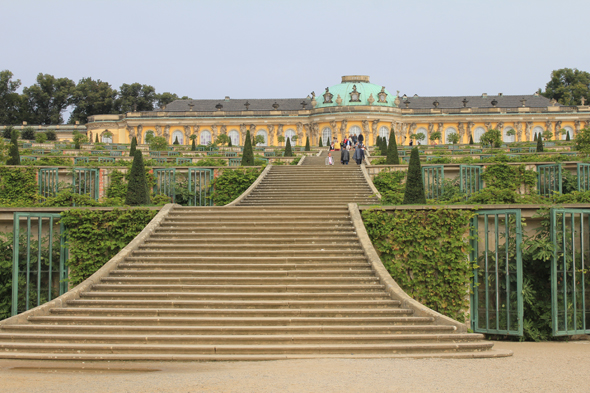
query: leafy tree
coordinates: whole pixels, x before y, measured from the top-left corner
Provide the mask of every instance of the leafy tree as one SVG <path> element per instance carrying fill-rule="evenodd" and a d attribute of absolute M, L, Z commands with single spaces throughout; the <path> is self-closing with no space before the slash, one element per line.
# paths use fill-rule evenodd
<path fill-rule="evenodd" d="M 63 119 L 62 114 L 72 102 L 72 97 L 75 87 L 75 83 L 71 80 L 67 78 L 56 78 L 52 75 L 40 73 L 37 77 L 37 82 L 33 86 L 23 88 L 23 110 L 28 113 L 26 119 L 29 123 L 46 125 L 55 124 L 63 124 Z"/>
<path fill-rule="evenodd" d="M 399 162 L 399 158 L 394 130 L 390 131 L 389 141 L 389 145 L 387 151 L 386 165 L 399 165 L 400 161 Z"/>
<path fill-rule="evenodd" d="M 471 133 L 469 139 L 469 144 L 472 145 L 474 144 L 473 137 Z"/>
<path fill-rule="evenodd" d="M 430 136 L 430 140 L 433 142 L 441 139 L 442 137 L 442 133 L 439 131 L 434 131 L 436 132 L 432 132 Z"/>
<path fill-rule="evenodd" d="M 418 148 L 413 148 L 411 152 L 410 160 L 407 177 L 403 204 L 425 204 L 426 201 L 423 182 L 422 178 L 421 167 Z"/>
<path fill-rule="evenodd" d="M 25 127 L 22 132 L 21 138 L 25 140 L 34 140 L 35 138 L 35 132 L 34 128 L 30 127 Z"/>
<path fill-rule="evenodd" d="M 179 145 L 178 136 L 176 136 L 175 139 L 176 140 L 172 143 L 175 145 Z"/>
<path fill-rule="evenodd" d="M 223 145 L 231 143 L 231 141 L 228 135 L 220 133 L 217 137 L 215 141 L 215 143 L 220 145 L 223 146 Z"/>
<path fill-rule="evenodd" d="M 554 99 L 562 105 L 580 105 L 582 96 L 586 99 L 586 103 L 590 101 L 590 73 L 576 69 L 562 68 L 551 72 L 551 79 L 547 84 L 544 92 L 539 89 L 540 94 L 550 99 Z"/>
<path fill-rule="evenodd" d="M 191 100 L 191 98 L 184 96 L 180 99 L 177 94 L 166 92 L 160 94 L 156 94 L 156 105 L 160 108 L 162 108 L 172 102 L 176 100 Z"/>
<path fill-rule="evenodd" d="M 542 134 L 543 138 L 546 140 L 551 140 L 553 137 L 553 132 L 547 129 L 548 130 L 543 131 Z"/>
<path fill-rule="evenodd" d="M 421 133 L 416 133 L 418 134 L 414 134 L 410 135 L 410 139 L 416 140 L 418 141 L 422 141 L 426 138 L 425 134 Z"/>
<path fill-rule="evenodd" d="M 19 124 L 22 120 L 21 115 L 19 110 L 21 105 L 21 96 L 16 92 L 21 85 L 20 79 L 12 80 L 13 74 L 9 70 L 5 70 L 0 72 L 0 124 L 7 125 Z M 10 139 L 11 135 L 5 138 Z"/>
<path fill-rule="evenodd" d="M 265 141 L 264 136 L 260 135 L 256 135 L 253 139 L 253 144 L 256 145 L 264 145 L 265 143 Z"/>
<path fill-rule="evenodd" d="M 109 114 L 116 113 L 115 104 L 118 93 L 116 89 L 113 89 L 109 83 L 98 80 L 94 80 L 91 78 L 82 78 L 78 83 L 73 90 L 71 102 L 74 107 L 68 121 L 69 124 L 74 124 L 77 120 L 82 124 L 88 123 L 88 117 L 99 114 Z"/>
<path fill-rule="evenodd" d="M 149 143 L 150 149 L 150 150 L 159 151 L 163 151 L 167 149 L 168 145 L 168 143 L 165 137 L 160 136 L 156 136 L 152 138 L 151 138 Z"/>
<path fill-rule="evenodd" d="M 9 152 L 9 158 L 6 163 L 6 165 L 20 165 L 20 156 L 18 146 L 18 138 L 19 134 L 17 130 L 13 130 L 11 136 L 11 144 Z"/>
<path fill-rule="evenodd" d="M 139 150 L 135 150 L 134 158 L 128 178 L 127 196 L 126 194 L 125 204 L 133 206 L 146 205 L 150 203 L 149 189 L 148 188 L 145 169 L 143 161 L 142 152 Z"/>
<path fill-rule="evenodd" d="M 542 135 L 539 134 L 537 138 L 537 152 L 543 152 L 544 149 Z"/>
<path fill-rule="evenodd" d="M 290 137 L 291 141 L 295 142 L 295 146 L 298 139 L 298 136 L 297 135 L 293 135 Z"/>
<path fill-rule="evenodd" d="M 508 129 L 510 130 L 506 131 L 506 135 L 509 136 L 514 136 L 516 133 L 514 129 Z"/>
<path fill-rule="evenodd" d="M 483 145 L 488 145 L 493 146 L 497 148 L 501 146 L 502 142 L 501 136 L 501 132 L 499 130 L 491 129 L 490 129 L 483 134 L 480 139 L 480 143 Z"/>
<path fill-rule="evenodd" d="M 574 144 L 576 150 L 586 155 L 590 154 L 590 128 L 585 128 L 580 130 L 577 134 L 574 139 L 575 143 Z M 538 147 L 537 150 L 538 152 Z"/>
<path fill-rule="evenodd" d="M 458 134 L 456 133 L 451 133 L 447 135 L 447 142 L 451 143 L 452 144 L 456 144 L 458 143 L 460 138 Z"/>
<path fill-rule="evenodd" d="M 14 127 L 10 126 L 6 126 L 3 131 L 2 135 L 4 139 L 11 139 L 12 135 L 12 131 L 14 130 Z"/>
<path fill-rule="evenodd" d="M 254 166 L 254 158 L 251 140 L 250 134 L 249 130 L 247 130 L 246 135 L 242 157 L 241 165 L 244 166 Z"/>
<path fill-rule="evenodd" d="M 80 145 L 84 143 L 88 143 L 88 137 L 84 134 L 80 133 L 79 131 L 75 130 L 73 133 L 73 141 L 75 145 L 75 149 L 80 149 Z"/>
<path fill-rule="evenodd" d="M 7 159 L 8 158 L 7 154 L 9 149 L 11 145 L 10 144 L 6 144 L 3 138 L 0 138 L 0 163 L 4 163 Z"/>
<path fill-rule="evenodd" d="M 120 113 L 132 112 L 134 109 L 134 104 L 137 111 L 153 111 L 157 98 L 154 87 L 147 85 L 143 85 L 139 83 L 134 83 L 132 84 L 124 84 L 120 86 L 118 98 L 115 103 L 116 110 Z"/>
<path fill-rule="evenodd" d="M 55 131 L 53 130 L 48 130 L 44 133 L 47 135 L 47 140 L 50 141 L 57 141 L 57 135 Z"/>
<path fill-rule="evenodd" d="M 47 140 L 47 136 L 45 132 L 39 132 L 35 135 L 35 139 L 36 143 L 45 143 Z"/>
<path fill-rule="evenodd" d="M 149 145 L 155 136 L 153 131 L 152 130 L 148 130 L 145 135 L 145 143 Z"/>
<path fill-rule="evenodd" d="M 305 151 L 311 151 L 310 146 L 309 137 L 309 135 L 306 139 Z"/>
<path fill-rule="evenodd" d="M 292 157 L 293 155 L 292 147 L 290 142 L 290 138 L 287 138 L 287 140 L 284 152 L 284 156 L 287 157 Z"/>
<path fill-rule="evenodd" d="M 277 137 L 278 142 L 282 144 L 283 143 L 285 142 L 285 137 L 281 135 Z"/>
<path fill-rule="evenodd" d="M 135 152 L 137 147 L 137 138 L 134 136 L 132 139 L 130 147 L 129 155 L 130 157 L 134 157 L 135 156 Z"/>

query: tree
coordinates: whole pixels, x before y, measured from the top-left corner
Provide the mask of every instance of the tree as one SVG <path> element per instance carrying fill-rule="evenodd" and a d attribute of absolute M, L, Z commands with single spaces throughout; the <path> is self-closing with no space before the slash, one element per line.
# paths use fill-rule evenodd
<path fill-rule="evenodd" d="M 116 110 L 120 113 L 125 113 L 134 111 L 134 107 L 138 111 L 153 111 L 155 102 L 156 102 L 157 98 L 154 87 L 147 85 L 143 85 L 139 83 L 134 83 L 132 84 L 124 84 L 120 86 L 118 98 L 115 103 Z"/>
<path fill-rule="evenodd" d="M 447 136 L 447 142 L 448 142 L 452 144 L 456 144 L 459 142 L 460 138 L 458 134 L 453 132 L 454 133 L 449 133 Z"/>
<path fill-rule="evenodd" d="M 256 135 L 253 139 L 253 144 L 256 145 L 264 145 L 265 143 L 265 139 L 263 135 Z"/>
<path fill-rule="evenodd" d="M 95 138 L 95 143 L 99 143 L 99 137 L 98 133 L 96 133 Z"/>
<path fill-rule="evenodd" d="M 510 128 L 512 129 L 507 130 L 506 132 L 506 136 L 515 136 L 516 133 L 514 129 Z"/>
<path fill-rule="evenodd" d="M 192 140 L 191 151 L 196 151 L 196 143 L 194 137 Z"/>
<path fill-rule="evenodd" d="M 537 152 L 543 152 L 544 148 L 543 142 L 542 135 L 539 134 L 537 140 Z"/>
<path fill-rule="evenodd" d="M 381 137 L 379 136 L 378 135 L 376 139 L 375 146 L 378 148 L 380 148 L 381 144 Z"/>
<path fill-rule="evenodd" d="M 132 206 L 146 205 L 150 203 L 150 199 L 143 159 L 141 150 L 136 150 L 134 156 L 132 166 L 128 178 L 128 186 L 125 204 Z"/>
<path fill-rule="evenodd" d="M 586 155 L 590 154 L 590 128 L 582 128 L 577 134 L 574 139 L 575 149 L 580 152 Z M 538 147 L 537 150 L 538 152 Z"/>
<path fill-rule="evenodd" d="M 471 133 L 469 137 L 469 143 L 470 145 L 474 145 L 473 137 Z"/>
<path fill-rule="evenodd" d="M 149 145 L 155 136 L 153 131 L 152 130 L 148 130 L 145 135 L 145 143 Z"/>
<path fill-rule="evenodd" d="M 389 141 L 389 145 L 387 151 L 386 165 L 399 165 L 399 158 L 396 141 L 394 130 L 390 131 Z"/>
<path fill-rule="evenodd" d="M 174 145 L 178 145 L 180 144 L 178 140 L 178 135 L 177 137 L 176 135 L 175 140 L 173 143 Z"/>
<path fill-rule="evenodd" d="M 307 136 L 306 140 L 305 151 L 311 151 L 310 147 L 309 136 Z"/>
<path fill-rule="evenodd" d="M 320 137 L 319 140 L 319 146 L 320 148 L 323 147 L 323 141 L 322 139 L 324 138 Z"/>
<path fill-rule="evenodd" d="M 536 143 L 538 136 L 537 138 L 537 133 L 535 133 L 534 136 L 534 140 Z"/>
<path fill-rule="evenodd" d="M 291 138 L 287 138 L 287 140 L 284 152 L 284 157 L 292 157 L 293 155 L 292 149 L 290 141 Z"/>
<path fill-rule="evenodd" d="M 442 133 L 439 131 L 434 131 L 436 132 L 432 132 L 430 136 L 430 140 L 433 142 L 441 139 L 442 137 Z"/>
<path fill-rule="evenodd" d="M 411 152 L 410 160 L 406 182 L 406 187 L 404 197 L 403 204 L 425 204 L 426 201 L 423 182 L 422 178 L 421 167 L 418 148 L 413 148 Z"/>
<path fill-rule="evenodd" d="M 217 137 L 215 141 L 215 143 L 220 145 L 222 146 L 226 144 L 231 143 L 231 141 L 227 134 L 224 134 L 220 133 Z"/>
<path fill-rule="evenodd" d="M 539 89 L 540 94 L 550 99 L 554 99 L 562 105 L 580 105 L 582 96 L 586 99 L 586 103 L 590 101 L 590 73 L 576 69 L 564 68 L 552 71 L 550 80 L 547 84 L 544 92 Z"/>
<path fill-rule="evenodd" d="M 21 95 L 17 91 L 21 85 L 21 81 L 18 79 L 12 81 L 13 73 L 8 70 L 0 71 L 0 124 L 5 125 L 13 125 L 18 124 L 23 120 L 19 110 L 21 105 Z M 11 139 L 10 133 L 9 136 L 5 139 Z"/>
<path fill-rule="evenodd" d="M 228 137 L 228 147 L 232 147 L 232 142 L 231 138 Z"/>
<path fill-rule="evenodd" d="M 149 144 L 150 150 L 159 151 L 163 151 L 167 149 L 168 145 L 168 143 L 165 137 L 159 136 L 154 136 L 156 137 L 151 138 Z"/>
<path fill-rule="evenodd" d="M 191 100 L 191 98 L 184 96 L 180 99 L 177 94 L 166 92 L 160 94 L 156 94 L 156 104 L 159 108 L 163 108 L 170 103 L 176 100 Z"/>
<path fill-rule="evenodd" d="M 6 163 L 6 165 L 20 165 L 20 156 L 18 146 L 18 138 L 19 134 L 17 130 L 13 130 L 11 136 L 11 143 L 9 151 L 9 158 Z"/>
<path fill-rule="evenodd" d="M 47 140 L 47 136 L 45 132 L 39 132 L 35 135 L 35 139 L 36 143 L 41 143 L 41 144 L 46 142 Z"/>
<path fill-rule="evenodd" d="M 130 157 L 134 157 L 136 149 L 137 149 L 137 138 L 134 136 L 132 139 L 130 147 L 129 155 Z"/>
<path fill-rule="evenodd" d="M 566 139 L 564 140 L 569 141 L 571 140 L 569 130 L 567 130 Z"/>
<path fill-rule="evenodd" d="M 423 133 L 418 133 L 410 136 L 411 138 L 416 140 L 419 141 L 423 141 L 426 137 L 427 136 Z"/>
<path fill-rule="evenodd" d="M 489 145 L 497 148 L 501 146 L 502 142 L 501 136 L 501 132 L 499 130 L 491 129 L 487 131 L 480 137 L 480 143 L 483 145 Z"/>
<path fill-rule="evenodd" d="M 247 129 L 244 145 L 241 164 L 243 166 L 254 166 L 254 158 L 251 140 L 250 133 L 249 129 L 248 131 Z"/>
<path fill-rule="evenodd" d="M 298 136 L 297 135 L 293 135 L 290 137 L 291 141 L 295 142 L 295 146 L 298 139 Z"/>
<path fill-rule="evenodd" d="M 48 142 L 49 141 L 57 141 L 57 135 L 55 131 L 53 130 L 47 130 L 46 133 Z"/>
<path fill-rule="evenodd" d="M 8 158 L 7 155 L 7 151 L 10 148 L 11 144 L 6 144 L 3 138 L 0 138 L 0 163 L 4 163 Z"/>
<path fill-rule="evenodd" d="M 548 129 L 542 132 L 543 139 L 544 138 L 546 140 L 551 140 L 553 137 L 553 132 Z"/>
<path fill-rule="evenodd" d="M 11 139 L 12 135 L 12 130 L 13 132 L 14 128 L 13 126 L 6 126 L 3 131 L 2 135 L 4 139 Z"/>
<path fill-rule="evenodd" d="M 88 142 L 88 137 L 84 134 L 81 133 L 76 130 L 73 133 L 73 141 L 75 145 L 75 149 L 80 149 L 80 145 Z"/>
<path fill-rule="evenodd" d="M 62 114 L 72 102 L 72 97 L 75 87 L 75 83 L 71 80 L 67 78 L 56 78 L 52 75 L 39 73 L 37 77 L 37 82 L 33 86 L 23 88 L 23 110 L 28 114 L 25 120 L 32 124 L 50 125 L 51 124 L 63 124 L 63 119 Z"/>
<path fill-rule="evenodd" d="M 88 123 L 88 117 L 99 114 L 109 114 L 116 113 L 115 104 L 118 93 L 116 89 L 113 89 L 109 83 L 98 80 L 94 80 L 90 78 L 82 78 L 78 83 L 73 90 L 71 102 L 74 107 L 68 121 L 69 124 L 74 124 L 77 120 L 82 124 Z"/>
<path fill-rule="evenodd" d="M 282 144 L 283 143 L 285 142 L 285 137 L 281 135 L 277 137 L 278 142 Z"/>
<path fill-rule="evenodd" d="M 388 147 L 387 138 L 383 137 L 381 140 L 380 153 L 381 155 L 386 156 L 387 154 Z"/>
<path fill-rule="evenodd" d="M 30 127 L 25 127 L 22 132 L 21 137 L 24 140 L 34 140 L 35 138 L 35 132 L 34 128 Z"/>

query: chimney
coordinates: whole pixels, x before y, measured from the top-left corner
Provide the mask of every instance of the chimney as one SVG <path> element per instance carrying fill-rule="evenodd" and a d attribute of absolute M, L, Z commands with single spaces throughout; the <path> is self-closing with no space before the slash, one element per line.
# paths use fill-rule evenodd
<path fill-rule="evenodd" d="M 483 93 L 482 96 L 484 98 L 488 96 L 487 93 Z"/>
<path fill-rule="evenodd" d="M 230 96 L 225 96 L 225 99 L 223 100 L 228 101 L 230 100 Z"/>
<path fill-rule="evenodd" d="M 498 93 L 498 96 L 502 97 L 503 95 L 503 93 Z"/>

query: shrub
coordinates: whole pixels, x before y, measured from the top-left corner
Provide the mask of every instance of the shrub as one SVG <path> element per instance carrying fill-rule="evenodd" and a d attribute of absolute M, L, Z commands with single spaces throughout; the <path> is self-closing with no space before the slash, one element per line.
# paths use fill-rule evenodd
<path fill-rule="evenodd" d="M 97 132 L 95 139 L 95 143 L 99 143 L 99 137 Z"/>
<path fill-rule="evenodd" d="M 2 135 L 4 139 L 11 139 L 12 137 L 12 131 L 15 130 L 13 126 L 6 126 L 3 130 L 3 131 Z"/>
<path fill-rule="evenodd" d="M 48 141 L 57 141 L 57 135 L 55 131 L 53 130 L 49 130 L 45 132 Z"/>
<path fill-rule="evenodd" d="M 173 143 L 175 145 L 179 145 L 178 137 L 176 135 L 175 140 Z"/>
<path fill-rule="evenodd" d="M 376 147 L 380 148 L 381 144 L 381 137 L 379 136 L 377 136 L 375 144 Z"/>
<path fill-rule="evenodd" d="M 196 151 L 196 144 L 195 139 L 192 139 L 191 150 L 192 151 Z"/>
<path fill-rule="evenodd" d="M 411 154 L 406 184 L 406 191 L 405 189 L 403 204 L 425 204 L 426 202 L 419 157 L 419 152 L 417 148 L 413 148 Z"/>
<path fill-rule="evenodd" d="M 75 149 L 79 150 L 81 144 L 89 142 L 88 141 L 88 137 L 85 135 L 75 130 L 73 133 L 73 140 L 75 147 Z"/>
<path fill-rule="evenodd" d="M 125 204 L 134 206 L 139 205 L 146 205 L 150 203 L 149 189 L 148 188 L 142 154 L 140 150 L 136 150 L 132 166 L 128 178 L 128 187 Z"/>
<path fill-rule="evenodd" d="M 387 151 L 387 157 L 386 164 L 389 165 L 398 165 L 400 164 L 395 135 L 393 128 L 390 133 L 389 141 L 389 145 Z"/>
<path fill-rule="evenodd" d="M 287 157 L 292 157 L 293 155 L 292 149 L 290 141 L 290 138 L 287 138 L 286 146 L 284 152 L 284 156 Z"/>
<path fill-rule="evenodd" d="M 18 132 L 17 130 L 13 130 L 11 136 L 11 142 L 9 152 L 9 158 L 6 163 L 6 165 L 20 165 L 20 156 L 18 146 Z"/>
<path fill-rule="evenodd" d="M 536 149 L 538 153 L 542 152 L 544 151 L 544 147 L 542 137 L 541 135 L 538 135 L 537 142 L 537 149 Z"/>
<path fill-rule="evenodd" d="M 22 139 L 27 140 L 34 140 L 35 138 L 35 130 L 31 127 L 25 127 L 22 132 L 21 137 Z"/>
<path fill-rule="evenodd" d="M 311 151 L 310 146 L 309 137 L 309 135 L 306 139 L 305 151 Z"/>
<path fill-rule="evenodd" d="M 214 187 L 213 196 L 213 203 L 218 206 L 228 204 L 237 198 L 252 185 L 261 173 L 261 169 L 252 168 L 248 169 L 224 170 L 222 174 L 214 180 L 213 187 Z"/>
<path fill-rule="evenodd" d="M 405 190 L 405 186 L 404 181 L 408 171 L 394 171 L 390 172 L 382 171 L 374 178 L 373 183 L 381 195 L 381 203 L 388 205 L 397 205 L 402 203 Z"/>
<path fill-rule="evenodd" d="M 159 151 L 163 151 L 167 149 L 168 145 L 167 139 L 161 136 L 156 136 L 152 138 L 151 139 L 149 143 L 150 150 Z"/>
<path fill-rule="evenodd" d="M 320 148 L 324 146 L 323 145 L 322 137 L 320 137 L 319 140 L 319 146 Z"/>
<path fill-rule="evenodd" d="M 576 150 L 586 155 L 590 154 L 590 128 L 582 128 L 578 133 L 574 139 L 574 145 Z M 537 150 L 538 152 L 538 147 Z"/>
<path fill-rule="evenodd" d="M 472 135 L 470 133 L 469 144 L 471 145 L 475 144 L 474 143 Z"/>
<path fill-rule="evenodd" d="M 244 166 L 254 166 L 254 158 L 252 146 L 252 143 L 249 130 L 247 130 L 246 135 L 242 157 L 241 165 Z"/>
<path fill-rule="evenodd" d="M 110 182 L 109 186 L 106 191 L 107 198 L 114 198 L 125 199 L 127 194 L 127 185 L 124 180 L 125 176 L 122 172 L 116 170 L 110 173 Z"/>
<path fill-rule="evenodd" d="M 134 157 L 135 156 L 135 152 L 137 147 L 137 138 L 134 136 L 132 139 L 130 147 L 129 155 L 130 157 Z"/>
<path fill-rule="evenodd" d="M 46 133 L 42 132 L 38 132 L 35 136 L 35 139 L 36 143 L 44 143 L 47 141 L 47 137 Z"/>

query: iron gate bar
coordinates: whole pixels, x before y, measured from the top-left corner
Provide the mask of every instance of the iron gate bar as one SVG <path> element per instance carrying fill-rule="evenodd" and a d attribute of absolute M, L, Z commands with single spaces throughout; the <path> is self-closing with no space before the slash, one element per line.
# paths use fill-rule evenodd
<path fill-rule="evenodd" d="M 172 203 L 176 202 L 175 201 L 175 182 L 176 168 L 168 168 L 164 169 L 154 169 L 153 173 L 156 178 L 154 186 L 154 192 L 156 195 L 161 194 L 165 195 L 171 198 Z"/>
<path fill-rule="evenodd" d="M 190 194 L 189 205 L 192 206 L 213 206 L 213 201 L 211 197 L 211 193 L 213 176 L 213 170 L 204 168 L 189 168 L 188 175 L 188 185 Z M 199 200 L 197 205 L 197 186 L 198 188 L 198 196 Z M 193 183 L 193 176 L 194 178 L 194 186 Z M 198 178 L 198 184 L 197 181 L 197 176 Z"/>
<path fill-rule="evenodd" d="M 588 191 L 590 188 L 590 164 L 577 163 L 578 191 Z"/>
<path fill-rule="evenodd" d="M 554 191 L 557 192 L 562 193 L 562 170 L 560 164 L 548 164 L 544 165 L 537 165 L 538 179 L 537 187 L 540 195 L 545 196 L 551 196 Z"/>
<path fill-rule="evenodd" d="M 475 165 L 460 165 L 460 188 L 461 192 L 465 193 L 466 199 L 472 194 L 479 191 L 483 188 L 482 167 Z"/>
<path fill-rule="evenodd" d="M 57 195 L 58 191 L 58 185 L 59 181 L 58 168 L 41 168 L 38 175 L 39 193 L 41 195 L 44 197 L 53 196 Z"/>
<path fill-rule="evenodd" d="M 471 323 L 473 331 L 481 333 L 523 336 L 522 268 L 521 247 L 522 237 L 521 214 L 519 209 L 508 209 L 506 210 L 479 211 L 473 218 L 470 232 L 472 237 L 471 241 L 472 249 L 470 256 L 471 262 L 478 265 L 474 270 L 471 299 Z M 482 272 L 479 263 L 479 218 L 483 214 L 484 228 L 484 264 L 485 304 L 485 328 L 480 326 L 481 298 L 479 276 Z M 501 302 L 500 273 L 501 266 L 499 262 L 501 257 L 499 239 L 501 239 L 499 222 L 500 216 L 504 216 L 504 226 L 505 242 L 504 246 L 505 270 L 505 304 Z M 495 260 L 490 265 L 490 227 L 489 216 L 494 216 L 494 249 L 493 256 Z M 514 239 L 516 263 L 516 272 L 510 270 L 510 256 L 511 234 Z M 511 306 L 511 297 L 514 291 L 511 286 L 511 279 L 516 273 L 516 311 Z M 511 314 L 516 312 L 518 328 L 512 330 L 513 322 Z M 490 292 L 490 272 L 494 277 L 494 286 L 492 296 Z M 510 229 L 510 219 L 513 215 L 515 222 L 514 234 Z M 504 330 L 500 324 L 502 316 L 506 316 L 506 325 Z M 495 326 L 490 326 L 490 316 L 495 318 Z M 495 306 L 490 310 L 491 301 Z M 505 311 L 500 312 L 503 304 Z"/>
<path fill-rule="evenodd" d="M 444 191 L 443 187 L 444 185 L 444 165 L 432 165 L 430 166 L 422 166 L 422 175 L 424 186 L 426 193 L 426 197 L 429 199 L 437 199 L 441 196 Z"/>

